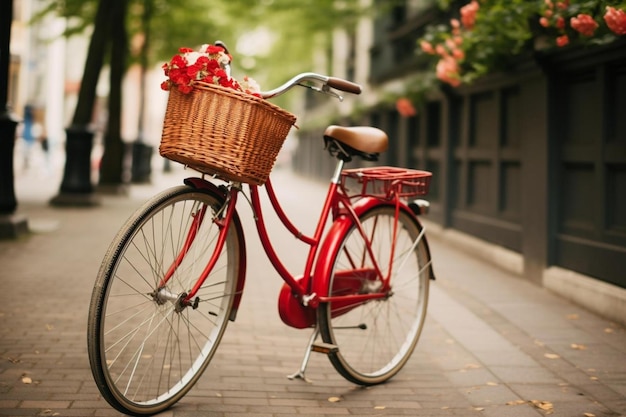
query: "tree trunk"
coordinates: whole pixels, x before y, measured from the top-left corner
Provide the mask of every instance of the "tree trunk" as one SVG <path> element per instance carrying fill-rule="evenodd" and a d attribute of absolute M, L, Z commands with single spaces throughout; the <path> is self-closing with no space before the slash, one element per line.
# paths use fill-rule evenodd
<path fill-rule="evenodd" d="M 17 122 L 7 105 L 10 58 L 9 48 L 11 33 L 11 25 L 13 13 L 13 5 L 11 1 L 3 2 L 0 6 L 0 102 L 0 215 L 11 214 L 16 210 L 17 205 L 14 190 L 13 155 Z"/>
<path fill-rule="evenodd" d="M 132 151 L 132 160 L 131 181 L 134 183 L 149 183 L 151 174 L 151 162 L 153 151 L 153 147 L 144 141 L 144 128 L 146 108 L 146 75 L 148 71 L 148 58 L 151 34 L 150 27 L 150 22 L 153 12 L 153 0 L 143 0 L 144 8 L 142 16 L 142 25 L 141 29 L 143 33 L 144 39 L 143 43 L 139 52 L 140 70 L 140 96 L 138 126 L 138 136 L 133 144 Z"/>
<path fill-rule="evenodd" d="M 110 88 L 108 104 L 108 120 L 105 137 L 104 152 L 101 163 L 100 180 L 100 186 L 108 187 L 120 187 L 128 182 L 124 161 L 125 151 L 125 145 L 122 140 L 121 135 L 122 93 L 122 84 L 125 71 L 128 44 L 126 27 L 125 23 L 128 0 L 112 0 L 112 21 L 117 23 L 112 25 L 111 36 L 111 55 Z"/>
<path fill-rule="evenodd" d="M 91 175 L 91 155 L 94 133 L 88 128 L 92 120 L 98 80 L 103 65 L 109 32 L 113 3 L 106 0 L 101 0 L 98 5 L 93 31 L 89 47 L 77 103 L 71 126 L 66 129 L 66 159 L 62 181 L 59 194 L 52 199 L 50 203 L 57 206 L 91 206 L 99 203 L 98 199 L 94 196 Z"/>

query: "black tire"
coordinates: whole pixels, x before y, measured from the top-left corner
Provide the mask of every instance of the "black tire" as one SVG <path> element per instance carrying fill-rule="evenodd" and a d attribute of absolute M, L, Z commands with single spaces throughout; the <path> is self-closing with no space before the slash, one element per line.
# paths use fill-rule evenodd
<path fill-rule="evenodd" d="M 380 299 L 346 306 L 338 303 L 323 303 L 318 309 L 318 321 L 323 342 L 338 346 L 338 351 L 329 354 L 329 359 L 338 372 L 349 381 L 361 385 L 372 385 L 385 382 L 400 371 L 412 354 L 422 331 L 427 309 L 430 272 L 430 256 L 421 225 L 407 209 L 400 212 L 396 238 L 396 250 L 390 263 L 395 211 L 395 205 L 381 204 L 362 214 L 360 218 L 365 234 L 372 242 L 373 255 L 384 274 L 389 270 L 389 264 L 393 265 L 388 296 Z M 365 249 L 364 239 L 354 223 L 343 236 L 339 249 L 331 261 L 333 266 L 329 291 L 329 295 L 341 295 L 380 291 L 380 281 L 371 274 L 373 262 Z"/>
<path fill-rule="evenodd" d="M 223 206 L 224 198 L 218 191 L 198 190 L 184 185 L 163 192 L 151 199 L 130 218 L 116 236 L 104 258 L 93 290 L 88 319 L 88 352 L 93 376 L 102 396 L 116 409 L 129 415 L 151 415 L 166 409 L 181 399 L 193 386 L 211 361 L 229 320 L 235 294 L 243 246 L 240 240 L 241 226 L 237 218 L 231 223 L 225 245 L 217 263 L 198 292 L 197 305 L 181 308 L 175 298 L 191 289 L 213 253 L 219 230 L 213 219 L 216 212 Z M 159 282 L 180 252 L 195 215 L 203 205 L 207 207 L 204 220 L 196 229 L 197 234 L 188 252 L 165 287 L 159 290 Z"/>

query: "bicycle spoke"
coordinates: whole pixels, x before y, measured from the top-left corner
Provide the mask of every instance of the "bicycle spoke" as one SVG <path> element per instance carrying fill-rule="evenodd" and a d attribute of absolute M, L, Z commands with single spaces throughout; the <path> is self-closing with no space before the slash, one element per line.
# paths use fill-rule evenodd
<path fill-rule="evenodd" d="M 423 325 L 427 299 L 428 276 L 425 272 L 430 262 L 424 249 L 423 233 L 410 214 L 400 211 L 400 217 L 396 217 L 395 205 L 379 205 L 360 217 L 360 229 L 354 226 L 346 232 L 339 251 L 335 254 L 332 279 L 329 292 L 335 301 L 326 304 L 319 310 L 318 317 L 323 340 L 339 347 L 338 352 L 329 357 L 337 370 L 350 381 L 365 385 L 380 383 L 390 378 L 400 370 L 408 359 L 416 344 Z M 341 297 L 371 292 L 381 291 L 386 297 L 359 302 L 344 301 Z M 377 271 L 365 275 L 364 271 Z"/>

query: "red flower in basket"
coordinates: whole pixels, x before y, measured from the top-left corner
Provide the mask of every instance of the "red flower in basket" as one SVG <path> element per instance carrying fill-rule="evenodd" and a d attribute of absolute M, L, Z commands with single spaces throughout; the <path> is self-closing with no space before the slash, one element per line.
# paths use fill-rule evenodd
<path fill-rule="evenodd" d="M 260 89 L 257 83 L 249 77 L 244 77 L 243 86 L 229 75 L 229 67 L 232 57 L 220 46 L 205 44 L 197 52 L 190 48 L 180 48 L 178 54 L 173 56 L 169 63 L 165 63 L 162 67 L 168 79 L 161 84 L 162 89 L 168 91 L 174 87 L 186 95 L 192 91 L 194 82 L 202 82 L 221 86 L 260 97 Z"/>

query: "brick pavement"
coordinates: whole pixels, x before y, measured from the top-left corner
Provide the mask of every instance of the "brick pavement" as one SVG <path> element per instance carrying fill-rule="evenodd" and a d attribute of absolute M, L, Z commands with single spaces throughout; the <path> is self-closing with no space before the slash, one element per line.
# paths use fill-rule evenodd
<path fill-rule="evenodd" d="M 314 382 L 290 381 L 285 376 L 298 370 L 309 333 L 284 327 L 276 312 L 276 299 L 281 282 L 261 253 L 255 231 L 248 229 L 249 264 L 247 286 L 238 320 L 230 325 L 213 363 L 193 391 L 161 416 L 302 416 L 489 416 L 524 417 L 548 415 L 561 417 L 626 416 L 626 330 L 538 287 L 446 245 L 432 237 L 431 243 L 438 280 L 431 286 L 429 314 L 421 341 L 405 369 L 387 384 L 361 389 L 341 379 L 324 356 L 313 353 L 307 375 Z M 50 207 L 46 203 L 58 189 L 58 176 L 33 173 L 20 175 L 16 182 L 20 213 L 26 214 L 33 233 L 16 241 L 0 241 L 0 416 L 119 416 L 100 398 L 90 373 L 86 350 L 86 321 L 91 288 L 105 249 L 124 219 L 156 190 L 178 182 L 184 174 L 177 170 L 171 174 L 155 173 L 157 186 L 133 186 L 130 197 L 104 197 L 100 207 L 79 209 Z M 324 187 L 279 170 L 274 181 L 288 213 L 295 215 L 298 226 L 314 216 L 319 207 L 302 201 L 320 201 Z M 278 250 L 288 251 L 289 266 L 296 267 L 302 258 L 292 253 L 294 238 L 277 232 Z M 245 202 L 239 207 L 247 225 L 251 222 Z"/>

